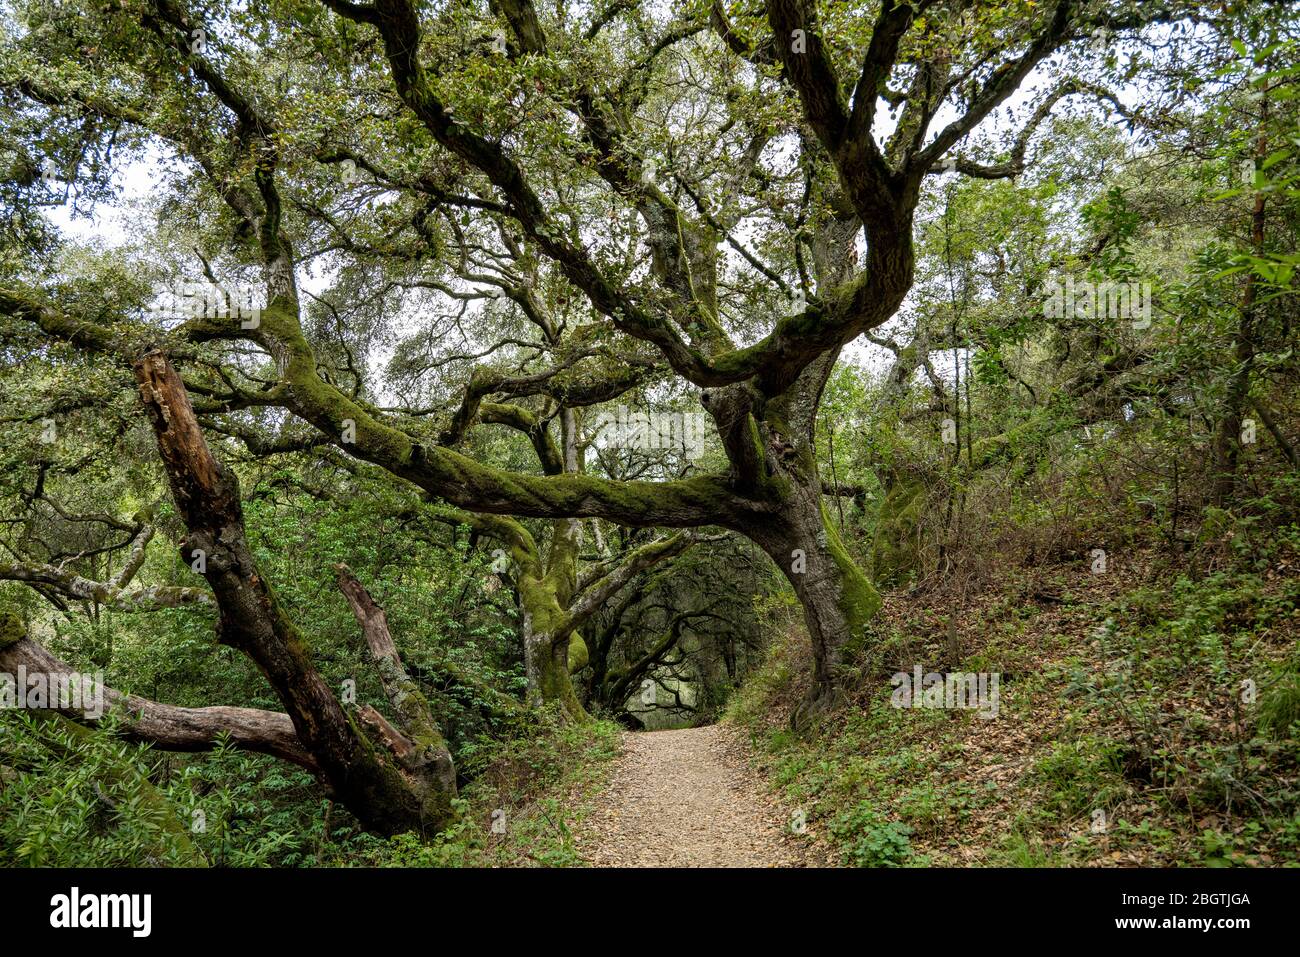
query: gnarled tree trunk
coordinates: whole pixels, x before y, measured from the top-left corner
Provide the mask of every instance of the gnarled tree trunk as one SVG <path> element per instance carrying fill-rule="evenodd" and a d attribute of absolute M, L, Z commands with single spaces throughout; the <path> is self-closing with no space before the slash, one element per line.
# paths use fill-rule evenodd
<path fill-rule="evenodd" d="M 246 538 L 236 479 L 211 453 L 200 430 L 181 379 L 161 352 L 150 352 L 134 365 L 141 397 L 152 422 L 172 493 L 189 533 L 181 545 L 182 558 L 207 578 L 220 610 L 219 641 L 243 652 L 257 664 L 284 704 L 300 743 L 316 762 L 318 776 L 334 796 L 370 828 L 383 834 L 435 830 L 449 821 L 455 785 L 450 756 L 423 708 L 409 693 L 398 713 L 400 731 L 370 707 L 346 711 L 312 662 L 307 647 L 255 565 Z M 405 676 L 390 641 L 377 645 L 373 632 L 381 623 L 362 621 L 388 687 Z M 347 595 L 357 609 L 362 602 L 355 589 Z"/>
<path fill-rule="evenodd" d="M 803 608 L 814 661 L 813 685 L 791 720 L 798 727 L 833 704 L 842 666 L 854 644 L 864 642 L 868 622 L 879 612 L 881 602 L 878 591 L 849 554 L 823 503 L 821 480 L 816 470 L 811 417 L 795 400 L 759 425 L 765 436 L 765 485 L 776 498 L 771 518 L 744 531 L 773 559 L 792 585 Z M 804 374 L 811 379 L 821 374 L 814 365 Z M 789 420 L 781 412 L 795 416 Z"/>
<path fill-rule="evenodd" d="M 878 590 L 850 556 L 823 504 L 823 484 L 818 472 L 815 445 L 816 418 L 824 387 L 841 352 L 835 347 L 808 364 L 782 393 L 767 399 L 738 387 L 728 387 L 726 398 L 705 395 L 705 403 L 714 417 L 742 489 L 766 504 L 769 515 L 740 529 L 771 557 L 792 584 L 803 608 L 814 661 L 813 685 L 792 716 L 792 724 L 799 727 L 834 704 L 842 667 L 853 648 L 867 640 L 867 625 L 882 606 Z M 850 275 L 859 223 L 851 217 L 826 223 L 815 237 L 813 266 L 820 286 L 832 289 Z"/>

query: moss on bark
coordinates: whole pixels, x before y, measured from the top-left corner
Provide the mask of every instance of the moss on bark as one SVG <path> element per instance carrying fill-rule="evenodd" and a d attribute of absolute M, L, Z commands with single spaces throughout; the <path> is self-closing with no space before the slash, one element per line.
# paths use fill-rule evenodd
<path fill-rule="evenodd" d="M 904 480 L 894 484 L 887 493 L 878 515 L 872 549 L 871 566 L 874 580 L 881 583 L 893 583 L 902 580 L 915 568 L 918 558 L 917 527 L 925 500 L 925 486 L 920 480 Z"/>
<path fill-rule="evenodd" d="M 880 611 L 883 601 L 878 590 L 849 554 L 823 502 L 821 509 L 821 517 L 827 544 L 826 549 L 839 572 L 840 590 L 838 606 L 846 621 L 848 632 L 848 639 L 843 650 L 845 656 L 852 655 L 861 648 L 867 637 L 868 625 Z"/>

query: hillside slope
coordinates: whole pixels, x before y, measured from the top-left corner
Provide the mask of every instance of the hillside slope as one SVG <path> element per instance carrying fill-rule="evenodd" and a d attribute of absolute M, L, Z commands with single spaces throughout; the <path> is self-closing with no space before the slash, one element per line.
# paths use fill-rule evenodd
<path fill-rule="evenodd" d="M 1195 580 L 1144 555 L 1113 564 L 1106 575 L 1091 574 L 1086 563 L 1008 570 L 963 601 L 939 594 L 889 594 L 878 633 L 882 651 L 857 663 L 850 700 L 807 733 L 795 734 L 784 721 L 807 673 L 804 636 L 794 633 L 776 648 L 766 667 L 733 701 L 728 717 L 749 731 L 773 786 L 806 811 L 810 832 L 828 835 L 845 863 L 869 866 L 920 865 L 1293 865 L 1300 861 L 1300 691 L 1296 653 L 1300 562 L 1292 535 L 1245 570 L 1223 570 Z M 1000 675 L 996 718 L 968 710 L 891 708 L 891 674 L 941 670 L 956 651 L 956 669 Z"/>

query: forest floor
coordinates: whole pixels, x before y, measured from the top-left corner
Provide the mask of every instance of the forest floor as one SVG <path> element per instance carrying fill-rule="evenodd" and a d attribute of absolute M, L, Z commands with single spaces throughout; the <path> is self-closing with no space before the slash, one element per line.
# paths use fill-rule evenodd
<path fill-rule="evenodd" d="M 937 592 L 887 594 L 878 625 L 880 651 L 857 665 L 845 705 L 806 732 L 792 732 L 786 718 L 805 691 L 811 668 L 807 639 L 797 627 L 774 646 L 764 667 L 733 700 L 727 720 L 747 731 L 761 769 L 781 799 L 805 810 L 808 835 L 825 840 L 837 861 L 860 866 L 1269 866 L 1300 863 L 1300 734 L 1300 579 L 1295 548 L 1278 548 L 1244 571 L 1220 568 L 1194 579 L 1138 551 L 1100 576 L 1077 563 L 1005 569 L 963 598 Z M 1002 676 L 997 721 L 967 711 L 892 707 L 893 673 L 942 666 L 954 658 L 949 620 L 955 623 L 958 669 Z"/>
<path fill-rule="evenodd" d="M 770 797 L 770 788 L 751 764 L 748 745 L 734 728 L 717 725 L 696 728 L 623 734 L 623 751 L 613 770 L 608 788 L 599 795 L 575 836 L 579 853 L 589 865 L 610 867 L 793 867 L 821 865 L 816 845 L 796 834 L 797 822 Z"/>

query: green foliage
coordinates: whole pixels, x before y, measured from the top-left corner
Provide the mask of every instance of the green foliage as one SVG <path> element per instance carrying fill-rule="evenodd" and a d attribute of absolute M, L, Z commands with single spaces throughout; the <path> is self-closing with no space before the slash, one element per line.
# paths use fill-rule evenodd
<path fill-rule="evenodd" d="M 428 841 L 408 833 L 385 843 L 369 837 L 360 849 L 367 863 L 385 867 L 581 866 L 570 827 L 585 814 L 586 801 L 605 780 L 612 760 L 619 752 L 619 727 L 604 721 L 571 724 L 545 715 L 521 731 L 520 736 L 493 743 L 476 755 L 477 765 L 467 770 L 473 780 L 455 804 L 457 822 Z M 491 827 L 496 820 L 504 824 L 504 833 L 495 833 Z"/>
<path fill-rule="evenodd" d="M 1259 702 L 1259 727 L 1279 740 L 1300 738 L 1300 729 L 1295 726 L 1300 723 L 1300 656 L 1294 655 L 1277 667 L 1270 682 L 1263 692 Z"/>
<path fill-rule="evenodd" d="M 830 833 L 842 844 L 848 861 L 855 867 L 896 867 L 914 863 L 910 840 L 912 829 L 905 824 L 884 821 L 870 805 L 863 802 L 831 819 L 829 826 Z"/>
<path fill-rule="evenodd" d="M 317 786 L 310 774 L 269 758 L 242 752 L 225 742 L 202 760 L 186 764 L 170 780 L 167 788 L 184 820 L 189 822 L 195 841 L 214 866 L 246 867 L 311 865 L 319 862 L 315 856 L 324 837 L 323 802 L 313 796 Z"/>
<path fill-rule="evenodd" d="M 356 703 L 392 713 L 335 573 L 346 562 L 384 608 L 404 661 L 447 739 L 460 779 L 457 822 L 435 837 L 372 838 L 303 771 L 221 744 L 212 754 L 173 756 L 21 715 L 0 715 L 0 864 L 177 864 L 196 854 L 216 866 L 575 864 L 568 790 L 594 787 L 615 748 L 612 724 L 564 725 L 526 705 L 520 556 L 543 566 L 553 617 L 580 575 L 644 542 L 669 501 L 649 484 L 667 481 L 710 504 L 747 478 L 710 433 L 700 456 L 598 447 L 590 428 L 614 404 L 702 416 L 699 380 L 674 375 L 648 342 L 627 336 L 630 306 L 690 339 L 687 353 L 723 364 L 745 361 L 783 315 L 782 356 L 813 355 L 798 336 L 834 314 L 841 362 L 786 395 L 770 394 L 784 372 L 725 387 L 752 407 L 742 429 L 764 455 L 853 490 L 823 501 L 823 534 L 848 628 L 841 679 L 852 703 L 809 733 L 784 727 L 813 670 L 801 608 L 767 555 L 752 542 L 698 551 L 638 578 L 585 626 L 573 683 L 592 713 L 625 715 L 627 686 L 614 680 L 654 646 L 676 611 L 700 615 L 653 667 L 698 692 L 691 722 L 728 710 L 770 753 L 774 781 L 855 865 L 898 867 L 949 852 L 959 830 L 981 823 L 986 859 L 1034 865 L 1098 860 L 1103 852 L 1079 827 L 1098 808 L 1117 813 L 1106 854 L 1144 845 L 1177 862 L 1252 863 L 1255 845 L 1295 858 L 1300 667 L 1295 645 L 1300 517 L 1297 241 L 1300 236 L 1300 82 L 1295 12 L 1283 4 L 1220 4 L 1097 57 L 1054 56 L 1029 102 L 1015 95 L 950 148 L 953 159 L 1008 167 L 998 177 L 891 173 L 910 204 L 878 218 L 915 227 L 913 246 L 851 218 L 854 147 L 830 152 L 809 131 L 787 71 L 748 65 L 713 34 L 724 16 L 742 47 L 772 30 L 762 6 L 612 3 L 594 30 L 585 5 L 537 7 L 547 49 L 498 48 L 498 5 L 420 4 L 422 76 L 403 107 L 375 31 L 319 4 L 275 1 L 223 9 L 203 61 L 226 81 L 214 84 L 159 15 L 141 20 L 136 3 L 17 0 L 0 28 L 0 550 L 3 606 L 58 656 L 104 670 L 111 686 L 181 706 L 284 707 L 250 659 L 219 643 L 211 605 L 144 611 L 59 590 L 48 569 L 103 583 L 122 573 L 142 521 L 157 537 L 132 581 L 138 588 L 203 585 L 180 552 L 185 540 L 127 364 L 147 345 L 172 352 L 216 455 L 238 478 L 253 558 L 331 689 L 355 682 Z M 1013 672 L 1005 712 L 1024 724 L 1015 767 L 993 763 L 966 717 L 888 709 L 877 673 L 903 658 Z M 902 34 L 898 70 L 929 63 L 943 77 L 1008 76 L 1003 53 L 1031 48 L 1047 4 L 987 3 L 967 22 L 948 4 L 928 6 Z M 194 338 L 148 311 L 164 284 L 203 276 L 262 282 L 276 225 L 300 258 L 301 316 L 270 302 L 257 332 L 204 329 Z M 634 512 L 628 528 L 585 518 L 577 556 L 564 552 L 564 536 L 538 504 L 547 438 L 585 457 L 557 480 L 571 515 L 610 501 Z M 1044 309 L 1046 283 L 1064 279 L 1149 284 L 1153 319 Z M 818 5 L 828 57 L 857 71 L 876 39 L 860 5 Z M 896 316 L 876 315 L 857 259 L 884 237 L 910 291 Z M 447 149 L 445 129 L 407 108 L 435 97 L 480 145 Z M 1102 547 L 1115 562 L 1106 576 L 1042 581 Z M 327 427 L 346 414 L 366 418 L 376 443 L 359 449 Z M 902 130 L 914 119 L 893 72 L 878 78 Z M 508 381 L 457 423 L 454 409 L 493 375 Z M 811 444 L 784 420 L 811 397 Z M 780 525 L 776 495 L 753 511 L 766 533 Z M 492 513 L 456 515 L 429 487 Z M 502 172 L 537 195 L 538 209 L 502 188 Z M 1058 80 L 1071 92 L 1022 126 Z M 791 315 L 786 298 L 805 287 L 816 307 Z M 937 115 L 969 105 L 963 80 Z M 983 759 L 995 785 L 959 778 Z M 513 559 L 508 573 L 489 570 L 499 544 Z M 492 538 L 488 518 L 510 524 L 511 543 Z M 497 809 L 511 822 L 503 840 L 488 828 Z M 961 618 L 994 591 L 987 617 Z M 935 623 L 962 624 L 949 647 Z"/>
<path fill-rule="evenodd" d="M 149 781 L 141 749 L 115 740 L 111 734 L 85 732 L 69 724 L 19 711 L 0 711 L 0 830 L 0 866 L 95 867 L 181 866 L 197 864 L 176 807 L 162 796 Z"/>
<path fill-rule="evenodd" d="M 1048 809 L 1063 814 L 1066 818 L 1084 815 L 1093 810 L 1108 808 L 1129 792 L 1122 776 L 1121 744 L 1104 739 L 1086 738 L 1059 744 L 1037 762 L 1033 773 L 1047 788 Z"/>

